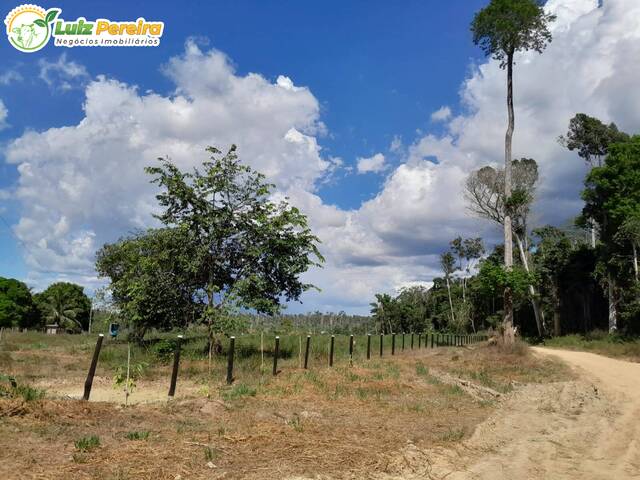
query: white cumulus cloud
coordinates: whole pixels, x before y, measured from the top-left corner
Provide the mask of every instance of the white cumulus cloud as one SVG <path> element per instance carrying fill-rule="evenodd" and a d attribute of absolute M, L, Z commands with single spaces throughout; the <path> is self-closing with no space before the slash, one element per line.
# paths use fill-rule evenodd
<path fill-rule="evenodd" d="M 6 120 L 8 116 L 8 111 L 2 100 L 0 98 L 0 131 L 8 126 Z"/>
<path fill-rule="evenodd" d="M 204 51 L 189 41 L 183 54 L 169 60 L 163 70 L 176 87 L 170 96 L 141 92 L 134 86 L 101 76 L 85 85 L 84 119 L 76 125 L 37 132 L 29 131 L 6 147 L 6 160 L 18 166 L 19 180 L 14 191 L 21 204 L 21 218 L 14 231 L 28 247 L 26 255 L 32 278 L 46 277 L 48 271 L 62 271 L 88 282 L 93 278 L 93 250 L 136 227 L 148 226 L 156 204 L 143 167 L 162 155 L 169 155 L 184 169 L 202 162 L 204 146 L 238 144 L 241 158 L 263 172 L 310 217 L 312 227 L 322 241 L 321 249 L 327 260 L 326 268 L 309 271 L 304 280 L 317 284 L 323 292 L 305 294 L 303 309 L 324 309 L 366 312 L 374 292 L 394 290 L 401 285 L 428 284 L 439 271 L 437 255 L 448 247 L 449 240 L 458 234 L 499 239 L 499 229 L 469 216 L 462 197 L 463 181 L 471 170 L 484 165 L 502 163 L 506 118 L 505 73 L 493 59 L 475 66 L 460 88 L 460 114 L 440 112 L 443 135 L 421 134 L 412 141 L 394 142 L 394 154 L 401 163 L 389 173 L 379 193 L 356 209 L 346 210 L 324 203 L 315 190 L 341 167 L 341 160 L 323 156 L 320 143 L 326 128 L 321 122 L 319 102 L 307 87 L 296 86 L 293 79 L 282 75 L 273 82 L 256 73 L 238 76 L 225 54 L 215 50 Z M 514 140 L 514 157 L 531 157 L 539 162 L 541 179 L 532 224 L 566 221 L 581 210 L 580 194 L 585 171 L 584 162 L 558 145 L 557 137 L 565 132 L 570 118 L 579 111 L 616 123 L 630 134 L 640 132 L 640 63 L 632 60 L 640 57 L 640 3 L 636 0 L 605 0 L 600 8 L 597 0 L 550 0 L 546 7 L 559 16 L 553 27 L 554 41 L 543 54 L 518 54 L 515 70 L 516 130 Z M 358 161 L 358 171 L 381 171 L 388 164 L 382 153 Z"/>
<path fill-rule="evenodd" d="M 367 173 L 378 173 L 386 170 L 385 157 L 382 153 L 377 153 L 371 157 L 363 158 L 361 157 L 357 159 L 357 169 L 358 173 L 362 174 Z"/>
<path fill-rule="evenodd" d="M 56 61 L 50 61 L 44 58 L 38 60 L 39 74 L 39 78 L 47 84 L 52 89 L 66 91 L 76 88 L 80 88 L 86 83 L 89 78 L 89 74 L 84 65 L 68 59 L 65 51 L 60 55 Z"/>
<path fill-rule="evenodd" d="M 434 122 L 440 122 L 448 120 L 452 115 L 452 112 L 449 106 L 444 106 L 439 109 L 431 114 L 431 120 Z"/>
<path fill-rule="evenodd" d="M 205 158 L 204 147 L 213 144 L 225 150 L 232 142 L 239 145 L 242 158 L 264 173 L 284 191 L 295 186 L 312 192 L 318 179 L 330 165 L 320 157 L 320 148 L 314 135 L 323 128 L 319 121 L 319 105 L 309 90 L 281 80 L 274 84 L 258 74 L 238 76 L 224 54 L 214 50 L 203 52 L 189 41 L 183 55 L 171 59 L 163 70 L 175 83 L 175 92 L 170 96 L 139 92 L 137 87 L 100 76 L 85 87 L 84 117 L 79 124 L 40 132 L 29 131 L 9 144 L 6 151 L 7 162 L 17 165 L 19 176 L 16 194 L 22 205 L 22 214 L 14 231 L 27 246 L 26 259 L 28 266 L 37 271 L 76 272 L 79 276 L 91 273 L 96 248 L 134 229 L 150 226 L 156 204 L 153 188 L 143 170 L 160 156 L 169 156 L 184 170 L 200 164 Z"/>

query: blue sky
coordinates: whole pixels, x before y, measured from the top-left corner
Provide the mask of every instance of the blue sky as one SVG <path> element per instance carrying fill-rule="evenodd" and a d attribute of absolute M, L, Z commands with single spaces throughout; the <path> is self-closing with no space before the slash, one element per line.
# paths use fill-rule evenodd
<path fill-rule="evenodd" d="M 371 155 L 387 149 L 395 135 L 409 140 L 416 136 L 416 129 L 430 129 L 430 113 L 443 105 L 455 103 L 460 82 L 468 70 L 469 59 L 480 55 L 471 42 L 468 26 L 474 12 L 483 1 L 455 0 L 450 2 L 423 1 L 391 2 L 381 1 L 323 2 L 278 1 L 200 2 L 82 2 L 64 1 L 39 3 L 46 9 L 59 6 L 66 21 L 77 17 L 125 20 L 141 18 L 165 21 L 165 31 L 159 48 L 75 48 L 67 51 L 68 59 L 83 64 L 91 75 L 104 74 L 146 89 L 168 93 L 173 87 L 159 72 L 160 65 L 181 52 L 188 37 L 195 37 L 226 53 L 236 65 L 238 73 L 259 72 L 271 80 L 282 74 L 295 79 L 296 84 L 309 87 L 321 103 L 322 117 L 331 134 L 320 141 L 328 154 L 338 156 L 351 163 L 358 157 Z M 0 132 L 0 141 L 5 143 L 29 129 L 40 130 L 77 123 L 82 117 L 83 96 L 76 90 L 64 92 L 49 88 L 38 77 L 38 62 L 45 57 L 54 62 L 65 49 L 50 44 L 37 54 L 23 54 L 3 40 L 0 50 L 4 68 L 20 71 L 24 80 L 0 88 L 0 95 L 10 113 L 9 127 Z M 345 208 L 355 208 L 378 191 L 382 177 L 367 175 L 323 186 L 320 192 L 323 199 Z M 17 240 L 4 223 L 0 225 L 0 248 L 4 253 L 0 259 L 0 275 L 23 277 L 26 272 Z M 0 188 L 10 187 L 17 179 L 15 165 L 0 164 Z M 18 205 L 10 204 L 2 215 L 10 225 L 18 220 Z"/>
<path fill-rule="evenodd" d="M 364 312 L 375 291 L 393 291 L 407 284 L 427 283 L 438 273 L 437 256 L 455 235 L 485 236 L 489 243 L 498 237 L 499 229 L 468 216 L 460 190 L 466 174 L 473 168 L 501 161 L 505 125 L 504 72 L 473 45 L 468 24 L 486 0 L 392 1 L 89 2 L 40 2 L 41 7 L 61 7 L 64 20 L 105 18 L 124 21 L 141 17 L 166 23 L 161 43 L 158 48 L 66 48 L 49 45 L 37 53 L 23 54 L 1 40 L 0 101 L 7 113 L 0 136 L 0 275 L 21 278 L 37 289 L 56 279 L 75 280 L 92 288 L 97 282 L 90 266 L 95 249 L 135 228 L 147 226 L 150 191 L 141 168 L 150 159 L 173 152 L 185 167 L 193 161 L 181 153 L 198 151 L 208 142 L 237 143 L 254 167 L 271 174 L 279 190 L 304 209 L 322 240 L 327 267 L 308 276 L 324 290 L 307 298 L 303 307 Z M 598 7 L 598 0 L 549 0 L 547 8 L 557 14 L 553 43 L 543 55 L 524 54 L 516 67 L 516 131 L 514 155 L 536 157 L 542 169 L 533 223 L 564 223 L 579 211 L 584 166 L 555 142 L 572 115 L 580 110 L 616 122 L 629 132 L 640 129 L 633 86 L 637 74 L 624 58 L 636 58 L 634 35 L 640 36 L 640 16 L 629 14 L 640 7 L 634 0 L 608 0 Z M 358 159 L 372 157 L 383 162 L 368 172 L 358 169 Z M 574 77 L 566 72 L 587 71 L 591 74 Z M 233 107 L 220 117 L 218 109 Z M 433 116 L 443 106 L 445 115 Z"/>

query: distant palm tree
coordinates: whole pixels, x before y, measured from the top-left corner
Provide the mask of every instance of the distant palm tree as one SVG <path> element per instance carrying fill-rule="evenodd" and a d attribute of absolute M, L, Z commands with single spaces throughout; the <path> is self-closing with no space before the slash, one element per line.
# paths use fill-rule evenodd
<path fill-rule="evenodd" d="M 69 298 L 62 290 L 54 290 L 45 298 L 45 317 L 48 322 L 56 323 L 62 327 L 72 329 L 78 329 L 82 330 L 82 325 L 78 318 L 79 314 L 82 312 L 82 308 L 78 306 L 74 299 Z"/>
<path fill-rule="evenodd" d="M 371 309 L 371 313 L 379 324 L 380 326 L 380 333 L 391 333 L 392 331 L 391 315 L 393 310 L 394 299 L 388 294 L 375 294 L 376 302 L 370 303 Z"/>

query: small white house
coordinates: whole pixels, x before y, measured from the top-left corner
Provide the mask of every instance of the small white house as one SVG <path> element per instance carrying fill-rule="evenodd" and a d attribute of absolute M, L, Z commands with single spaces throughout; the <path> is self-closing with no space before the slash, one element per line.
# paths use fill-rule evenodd
<path fill-rule="evenodd" d="M 61 332 L 62 332 L 58 324 L 49 324 L 51 325 L 46 325 L 46 334 L 51 335 L 55 335 Z"/>

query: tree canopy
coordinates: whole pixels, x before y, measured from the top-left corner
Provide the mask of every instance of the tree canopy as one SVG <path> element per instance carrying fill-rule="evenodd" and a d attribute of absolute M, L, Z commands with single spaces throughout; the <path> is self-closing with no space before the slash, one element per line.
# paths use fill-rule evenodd
<path fill-rule="evenodd" d="M 34 295 L 34 300 L 38 307 L 44 320 L 49 323 L 54 323 L 70 331 L 80 331 L 88 329 L 91 306 L 91 301 L 85 293 L 83 287 L 76 284 L 65 282 L 57 282 L 50 285 L 47 289 L 40 293 Z"/>
<path fill-rule="evenodd" d="M 552 38 L 548 25 L 551 21 L 555 20 L 555 15 L 545 13 L 543 6 L 535 0 L 491 0 L 488 6 L 478 12 L 475 16 L 471 25 L 474 43 L 480 46 L 487 56 L 491 56 L 500 61 L 503 69 L 515 52 L 520 51 L 533 50 L 541 53 Z"/>
<path fill-rule="evenodd" d="M 156 197 L 162 210 L 157 217 L 166 227 L 125 238 L 112 245 L 105 245 L 98 256 L 97 266 L 101 274 L 111 278 L 115 301 L 135 321 L 160 327 L 194 321 L 201 321 L 207 324 L 211 332 L 225 329 L 225 314 L 235 309 L 248 309 L 261 313 L 273 314 L 279 312 L 285 302 L 299 300 L 302 293 L 315 287 L 301 280 L 301 275 L 313 266 L 320 266 L 324 260 L 318 248 L 319 240 L 311 231 L 306 216 L 286 200 L 275 201 L 273 185 L 266 182 L 264 175 L 241 163 L 233 145 L 225 154 L 213 146 L 206 149 L 211 157 L 191 172 L 183 172 L 168 158 L 159 158 L 159 165 L 145 168 L 161 190 Z M 156 321 L 153 312 L 161 312 Z"/>
<path fill-rule="evenodd" d="M 10 328 L 14 327 L 27 328 L 37 326 L 40 321 L 40 314 L 33 300 L 30 289 L 24 283 L 12 278 L 8 278 L 0 277 L 0 327 Z"/>
<path fill-rule="evenodd" d="M 110 289 L 113 301 L 120 309 L 121 316 L 127 319 L 134 332 L 134 336 L 141 338 L 148 328 L 168 329 L 177 326 L 182 326 L 197 322 L 200 318 L 203 310 L 198 298 L 194 272 L 198 269 L 191 256 L 192 248 L 188 245 L 191 239 L 187 232 L 180 228 L 161 228 L 135 233 L 114 243 L 103 246 L 97 253 L 96 268 L 100 275 L 111 279 Z"/>
<path fill-rule="evenodd" d="M 584 160 L 592 166 L 602 166 L 602 159 L 608 154 L 610 144 L 628 141 L 629 137 L 626 133 L 619 131 L 614 122 L 607 125 L 597 118 L 582 113 L 578 113 L 570 120 L 567 135 L 559 137 L 559 142 L 571 151 L 577 151 L 580 158 Z"/>

